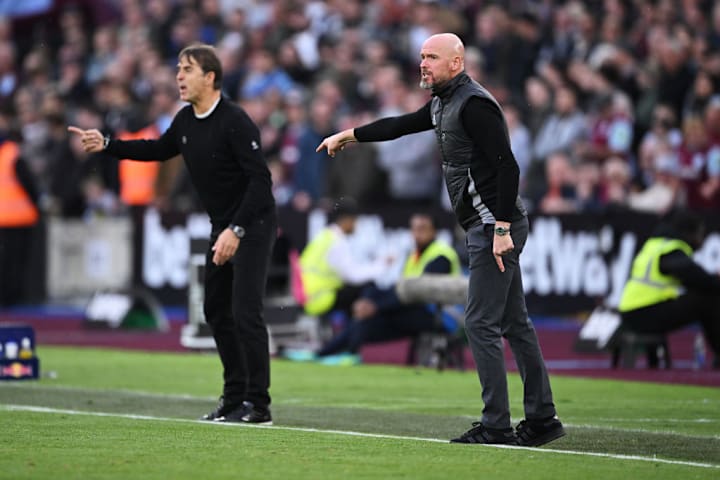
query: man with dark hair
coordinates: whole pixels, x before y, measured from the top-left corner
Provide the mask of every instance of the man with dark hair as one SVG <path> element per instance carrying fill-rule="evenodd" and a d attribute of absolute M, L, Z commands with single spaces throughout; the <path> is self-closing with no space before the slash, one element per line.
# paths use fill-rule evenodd
<path fill-rule="evenodd" d="M 697 322 L 702 325 L 705 338 L 715 355 L 714 368 L 720 368 L 720 275 L 708 273 L 692 259 L 693 252 L 702 244 L 705 234 L 704 224 L 699 214 L 679 209 L 668 216 L 644 244 L 633 261 L 630 277 L 625 285 L 618 309 L 621 313 L 622 325 L 633 332 L 652 334 L 665 334 Z"/>
<path fill-rule="evenodd" d="M 465 327 L 480 379 L 484 404 L 482 418 L 465 433 L 450 441 L 460 443 L 496 443 L 538 446 L 563 436 L 566 432 L 557 417 L 547 373 L 534 328 L 528 317 L 523 290 L 519 259 L 529 228 L 526 211 L 518 195 L 519 169 L 511 150 L 507 127 L 502 110 L 490 92 L 469 77 L 464 70 L 464 47 L 457 35 L 446 33 L 431 36 L 424 43 L 420 53 L 421 87 L 432 91 L 433 98 L 416 112 L 396 117 L 385 118 L 361 127 L 342 131 L 323 140 L 317 150 L 327 149 L 332 157 L 348 143 L 390 140 L 408 134 L 434 129 L 442 157 L 446 183 L 452 205 L 460 225 L 466 230 L 470 273 Z M 511 425 L 507 381 L 502 337 L 507 338 L 512 349 L 524 384 L 524 407 L 526 418 L 514 430 Z"/>
<path fill-rule="evenodd" d="M 206 45 L 191 45 L 180 52 L 176 78 L 181 99 L 190 104 L 178 112 L 168 130 L 156 140 L 115 141 L 95 129 L 89 131 L 69 126 L 70 131 L 80 135 L 85 150 L 91 152 L 105 151 L 117 157 L 145 161 L 156 159 L 164 160 L 182 154 L 195 188 L 210 217 L 212 231 L 206 259 L 204 313 L 212 332 L 223 367 L 224 389 L 217 408 L 201 418 L 205 420 L 271 424 L 269 385 L 270 379 L 268 335 L 263 316 L 263 299 L 270 257 L 276 234 L 276 213 L 269 172 L 262 153 L 259 130 L 243 109 L 222 97 L 220 89 L 222 70 L 214 49 Z"/>

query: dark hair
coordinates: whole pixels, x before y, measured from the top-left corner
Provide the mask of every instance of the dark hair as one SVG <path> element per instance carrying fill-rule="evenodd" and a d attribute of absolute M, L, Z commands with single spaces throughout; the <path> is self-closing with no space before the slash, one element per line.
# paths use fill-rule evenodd
<path fill-rule="evenodd" d="M 661 236 L 667 236 L 675 238 L 679 238 L 689 243 L 694 248 L 699 248 L 697 244 L 702 242 L 701 238 L 703 235 L 705 226 L 703 217 L 699 213 L 683 208 L 675 208 L 664 215 L 661 219 L 661 221 L 656 230 L 657 234 Z"/>
<path fill-rule="evenodd" d="M 329 221 L 334 222 L 343 217 L 356 217 L 358 214 L 358 203 L 351 197 L 339 197 L 333 204 L 331 209 L 328 214 Z"/>
<path fill-rule="evenodd" d="M 411 215 L 411 219 L 414 217 L 421 217 L 429 220 L 434 230 L 438 230 L 438 218 L 435 214 L 428 212 L 420 211 L 416 211 Z"/>
<path fill-rule="evenodd" d="M 178 58 L 181 59 L 186 58 L 194 60 L 200 67 L 204 73 L 214 72 L 215 76 L 213 86 L 216 91 L 222 89 L 222 66 L 214 48 L 210 45 L 195 43 L 186 47 L 179 53 Z"/>

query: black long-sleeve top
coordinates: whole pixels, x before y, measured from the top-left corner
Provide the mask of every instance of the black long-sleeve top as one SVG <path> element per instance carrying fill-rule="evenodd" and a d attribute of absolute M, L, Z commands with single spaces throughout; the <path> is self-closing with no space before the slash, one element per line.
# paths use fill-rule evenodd
<path fill-rule="evenodd" d="M 660 257 L 659 262 L 659 269 L 663 274 L 677 278 L 683 286 L 691 290 L 707 293 L 720 293 L 720 276 L 710 274 L 699 265 L 689 256 L 680 250 L 674 250 Z"/>
<path fill-rule="evenodd" d="M 470 173 L 478 193 L 498 221 L 512 221 L 519 187 L 519 168 L 512 152 L 500 110 L 489 100 L 473 96 L 466 103 L 461 112 L 462 125 L 474 144 Z M 388 117 L 354 129 L 354 135 L 359 142 L 385 141 L 409 134 L 433 129 L 431 118 L 431 101 L 415 112 L 395 117 Z"/>
<path fill-rule="evenodd" d="M 118 157 L 144 161 L 163 160 L 182 154 L 194 186 L 202 203 L 209 214 L 214 233 L 232 224 L 246 227 L 274 206 L 270 173 L 262 153 L 259 130 L 244 110 L 222 97 L 214 110 L 205 118 L 196 117 L 191 106 L 186 106 L 176 115 L 167 131 L 158 140 L 134 140 L 130 141 L 110 140 L 106 152 Z"/>

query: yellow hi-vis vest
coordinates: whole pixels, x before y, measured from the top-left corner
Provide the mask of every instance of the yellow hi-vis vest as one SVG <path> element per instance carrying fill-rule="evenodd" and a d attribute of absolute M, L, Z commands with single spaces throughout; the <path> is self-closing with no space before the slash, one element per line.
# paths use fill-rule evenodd
<path fill-rule="evenodd" d="M 306 299 L 304 306 L 305 312 L 310 315 L 321 315 L 328 312 L 335 302 L 337 290 L 343 286 L 343 281 L 327 260 L 328 251 L 336 240 L 336 234 L 329 226 L 319 233 L 305 248 L 300 257 L 300 264 L 302 283 Z"/>
<path fill-rule="evenodd" d="M 633 261 L 630 278 L 625 285 L 618 308 L 619 312 L 626 312 L 653 305 L 679 297 L 683 291 L 681 283 L 673 277 L 662 274 L 659 267 L 659 261 L 661 256 L 675 250 L 681 250 L 689 256 L 693 254 L 693 249 L 684 241 L 668 238 L 654 237 L 647 240 Z"/>
<path fill-rule="evenodd" d="M 19 156 L 19 147 L 15 142 L 5 141 L 0 146 L 0 228 L 11 228 L 28 227 L 33 225 L 39 220 L 39 213 L 31 199 L 18 180 L 15 169 L 15 165 Z"/>
<path fill-rule="evenodd" d="M 403 277 L 408 278 L 418 277 L 423 274 L 424 270 L 428 264 L 439 257 L 446 257 L 449 261 L 451 265 L 451 269 L 450 274 L 458 276 L 461 272 L 459 257 L 454 249 L 445 243 L 435 240 L 425 248 L 421 255 L 417 255 L 417 252 L 413 252 L 407 260 L 404 267 L 403 273 Z"/>

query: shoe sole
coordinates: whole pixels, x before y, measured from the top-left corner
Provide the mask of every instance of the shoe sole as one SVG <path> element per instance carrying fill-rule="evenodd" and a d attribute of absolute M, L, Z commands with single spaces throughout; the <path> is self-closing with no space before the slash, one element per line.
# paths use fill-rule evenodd
<path fill-rule="evenodd" d="M 260 422 L 248 422 L 242 421 L 238 423 L 241 423 L 251 425 L 267 426 L 271 426 L 273 425 L 273 421 L 271 420 L 272 421 Z"/>
<path fill-rule="evenodd" d="M 516 446 L 519 444 L 515 441 L 503 442 L 469 442 L 455 439 L 451 439 L 448 443 L 459 444 L 465 444 L 488 445 L 503 445 Z"/>
<path fill-rule="evenodd" d="M 211 421 L 219 423 L 231 423 L 244 424 L 253 425 L 270 426 L 274 425 L 272 420 L 263 422 L 249 422 L 242 420 L 238 419 L 238 420 L 227 419 L 224 417 L 219 417 Z"/>
<path fill-rule="evenodd" d="M 518 446 L 535 447 L 544 445 L 562 437 L 566 435 L 564 428 L 553 430 L 539 437 L 535 438 L 532 442 L 524 443 L 522 441 L 518 441 Z"/>

